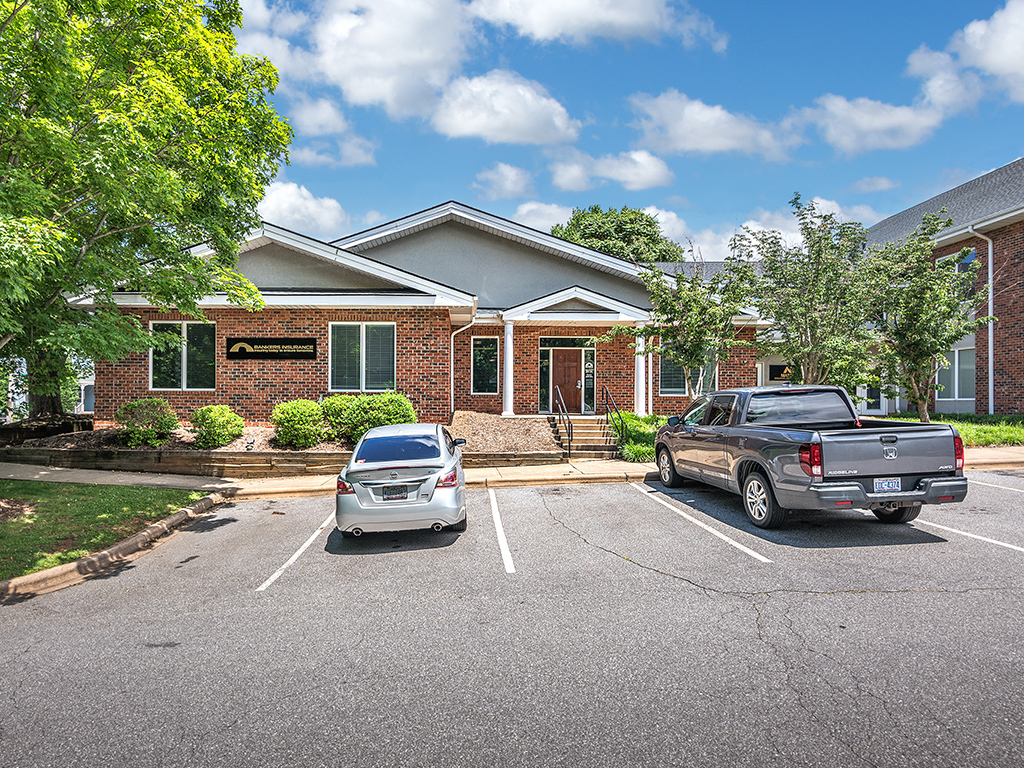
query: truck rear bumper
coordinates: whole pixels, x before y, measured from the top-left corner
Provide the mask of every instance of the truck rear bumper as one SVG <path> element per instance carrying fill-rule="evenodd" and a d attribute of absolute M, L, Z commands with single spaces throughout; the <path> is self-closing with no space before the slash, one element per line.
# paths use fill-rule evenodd
<path fill-rule="evenodd" d="M 962 477 L 923 478 L 914 490 L 895 493 L 867 493 L 862 485 L 854 482 L 816 484 L 798 493 L 777 492 L 777 500 L 781 506 L 792 509 L 832 509 L 837 507 L 870 508 L 878 506 L 896 504 L 904 505 L 921 504 L 953 503 L 963 501 L 968 491 L 967 479 Z"/>

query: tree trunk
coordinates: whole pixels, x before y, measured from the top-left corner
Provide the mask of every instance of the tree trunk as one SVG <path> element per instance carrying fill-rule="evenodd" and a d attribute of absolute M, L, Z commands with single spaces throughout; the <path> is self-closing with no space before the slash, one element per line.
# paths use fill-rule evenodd
<path fill-rule="evenodd" d="M 26 361 L 29 414 L 30 419 L 59 417 L 65 414 L 61 399 L 61 382 L 68 375 L 66 357 L 62 353 L 35 346 L 26 357 Z"/>
<path fill-rule="evenodd" d="M 930 416 L 928 410 L 928 399 L 923 400 L 919 399 L 916 403 L 918 413 L 920 422 L 925 423 L 930 423 Z"/>

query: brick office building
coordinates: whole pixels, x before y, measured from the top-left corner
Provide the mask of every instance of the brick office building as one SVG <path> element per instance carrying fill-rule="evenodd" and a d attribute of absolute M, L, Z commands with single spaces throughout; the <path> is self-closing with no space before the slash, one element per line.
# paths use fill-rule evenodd
<path fill-rule="evenodd" d="M 1013 162 L 886 219 L 869 228 L 869 243 L 874 244 L 903 239 L 917 230 L 925 213 L 937 213 L 945 207 L 954 223 L 934 237 L 934 252 L 937 258 L 950 257 L 968 248 L 966 261 L 979 260 L 978 287 L 987 294 L 988 303 L 983 304 L 980 312 L 998 318 L 990 326 L 961 340 L 947 355 L 950 366 L 939 373 L 939 382 L 944 387 L 936 395 L 935 406 L 939 412 L 961 412 L 1011 414 L 1024 412 L 1024 388 L 1021 384 L 1020 373 L 1024 358 L 1024 166 L 1024 158 Z"/>
<path fill-rule="evenodd" d="M 250 423 L 267 423 L 274 404 L 299 397 L 316 399 L 327 394 L 400 390 L 411 399 L 422 421 L 447 422 L 455 409 L 514 415 L 551 413 L 558 392 L 570 413 L 600 412 L 605 387 L 620 408 L 640 412 L 677 413 L 688 403 L 679 369 L 653 355 L 636 356 L 624 337 L 607 343 L 592 341 L 613 326 L 650 323 L 650 300 L 637 268 L 629 263 L 469 207 L 452 202 L 327 243 L 267 224 L 243 245 L 238 267 L 262 292 L 267 308 L 254 314 L 230 306 L 222 295 L 203 301 L 206 322 L 155 310 L 139 294 L 119 294 L 119 303 L 155 330 L 186 338 L 179 352 L 139 354 L 95 365 L 96 424 L 110 424 L 119 405 L 144 397 L 165 397 L 184 420 L 201 404 L 227 404 Z M 756 363 L 749 348 L 738 348 L 717 370 L 722 387 L 756 383 Z M 752 337 L 756 318 L 743 317 L 740 336 Z"/>

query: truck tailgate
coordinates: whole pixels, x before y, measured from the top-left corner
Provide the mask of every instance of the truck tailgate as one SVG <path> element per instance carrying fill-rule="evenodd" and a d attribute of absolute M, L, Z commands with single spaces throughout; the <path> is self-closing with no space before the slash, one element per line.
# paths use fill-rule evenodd
<path fill-rule="evenodd" d="M 955 467 L 955 454 L 953 433 L 949 425 L 909 425 L 892 429 L 858 429 L 846 431 L 821 431 L 823 475 L 825 480 L 836 480 L 848 477 L 881 477 L 927 473 L 952 472 Z"/>

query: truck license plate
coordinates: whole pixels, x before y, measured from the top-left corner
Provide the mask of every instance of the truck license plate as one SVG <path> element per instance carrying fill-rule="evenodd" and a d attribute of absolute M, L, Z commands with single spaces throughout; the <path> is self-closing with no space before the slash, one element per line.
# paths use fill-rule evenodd
<path fill-rule="evenodd" d="M 407 500 L 407 486 L 383 486 L 383 497 L 385 501 L 400 500 Z"/>
<path fill-rule="evenodd" d="M 897 477 L 893 478 L 874 478 L 874 493 L 901 492 L 901 478 Z"/>

